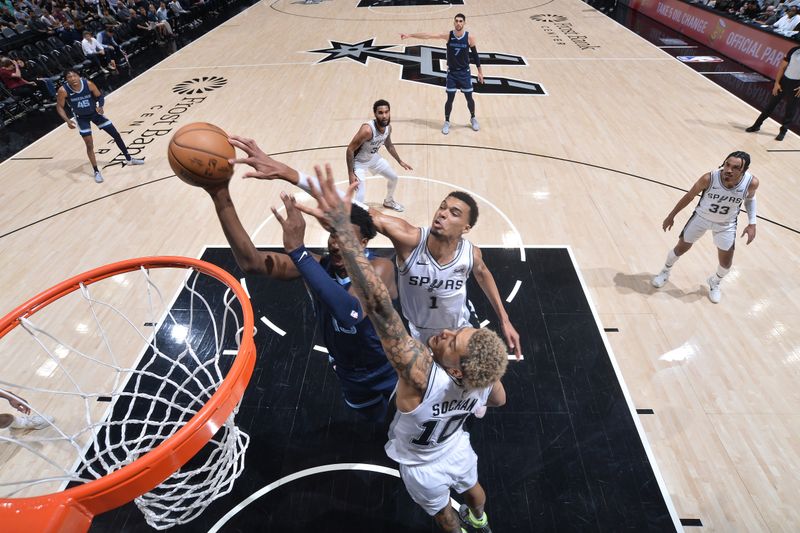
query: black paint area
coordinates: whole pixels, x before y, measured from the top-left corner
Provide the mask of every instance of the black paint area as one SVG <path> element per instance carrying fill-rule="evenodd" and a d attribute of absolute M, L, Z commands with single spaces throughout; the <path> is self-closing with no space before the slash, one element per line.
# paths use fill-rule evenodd
<path fill-rule="evenodd" d="M 510 363 L 503 381 L 509 398 L 505 407 L 490 409 L 484 418 L 467 421 L 473 446 L 479 457 L 479 478 L 488 495 L 486 509 L 494 532 L 571 531 L 674 531 L 674 526 L 599 331 L 567 249 L 528 249 L 523 263 L 518 249 L 483 249 L 483 255 L 505 301 L 518 279 L 522 286 L 506 309 L 521 337 L 524 360 Z M 194 522 L 171 529 L 175 532 L 207 531 L 228 511 L 266 485 L 305 469 L 340 463 L 362 463 L 397 469 L 384 453 L 387 425 L 364 423 L 343 403 L 338 383 L 325 354 L 313 349 L 320 341 L 309 297 L 301 281 L 283 282 L 248 276 L 246 281 L 256 315 L 257 365 L 240 407 L 237 422 L 252 438 L 246 457 L 246 469 L 229 494 L 214 503 Z M 348 470 L 311 475 L 276 488 L 245 507 L 222 528 L 222 532 L 255 531 L 327 533 L 436 532 L 435 522 L 410 500 L 399 478 L 382 473 Z M 148 530 L 138 509 L 129 505 L 96 518 L 92 530 L 123 532 Z M 480 320 L 490 319 L 489 328 L 497 328 L 496 316 L 478 286 L 471 280 L 469 294 Z M 237 277 L 242 277 L 229 249 L 219 248 L 206 250 L 202 258 L 223 267 Z M 281 337 L 259 320 L 263 315 L 287 333 Z"/>

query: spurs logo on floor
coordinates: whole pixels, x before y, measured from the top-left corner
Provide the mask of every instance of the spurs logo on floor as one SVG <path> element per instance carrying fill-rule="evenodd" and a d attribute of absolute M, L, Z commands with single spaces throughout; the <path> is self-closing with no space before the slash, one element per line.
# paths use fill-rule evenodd
<path fill-rule="evenodd" d="M 366 65 L 369 58 L 395 63 L 402 66 L 402 79 L 408 81 L 441 87 L 445 87 L 447 71 L 442 66 L 446 61 L 446 49 L 442 47 L 435 47 L 420 45 L 404 47 L 402 51 L 386 50 L 398 45 L 373 45 L 373 38 L 356 43 L 349 43 L 330 41 L 331 47 L 326 49 L 312 50 L 311 53 L 328 54 L 319 63 L 348 58 Z M 478 84 L 474 76 L 474 92 L 486 94 L 547 95 L 545 89 L 538 83 L 510 78 L 485 75 L 483 84 Z M 479 54 L 483 68 L 492 65 L 515 66 L 526 66 L 524 58 L 515 55 L 491 52 L 484 52 Z"/>
<path fill-rule="evenodd" d="M 220 88 L 227 84 L 227 79 L 220 76 L 203 76 L 205 77 L 196 78 L 178 83 L 173 88 L 173 92 L 180 94 L 203 94 Z"/>

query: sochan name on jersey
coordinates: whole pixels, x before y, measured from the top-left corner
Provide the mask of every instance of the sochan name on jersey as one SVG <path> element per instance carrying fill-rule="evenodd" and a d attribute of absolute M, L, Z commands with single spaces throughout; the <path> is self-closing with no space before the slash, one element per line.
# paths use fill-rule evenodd
<path fill-rule="evenodd" d="M 733 196 L 723 195 L 716 193 L 708 193 L 707 197 L 711 200 L 714 200 L 718 202 L 730 202 L 738 204 L 742 202 L 742 198 Z"/>
<path fill-rule="evenodd" d="M 469 411 L 471 412 L 477 403 L 477 399 L 473 398 L 469 398 L 462 400 L 452 400 L 449 402 L 443 402 L 440 404 L 434 404 L 432 407 L 432 416 L 437 416 L 442 415 L 451 411 Z"/>
<path fill-rule="evenodd" d="M 424 286 L 430 284 L 428 288 L 429 291 L 442 288 L 446 290 L 459 290 L 463 285 L 465 281 L 461 279 L 455 280 L 451 279 L 443 280 L 436 279 L 432 280 L 426 276 L 409 276 L 409 285 L 414 286 Z"/>

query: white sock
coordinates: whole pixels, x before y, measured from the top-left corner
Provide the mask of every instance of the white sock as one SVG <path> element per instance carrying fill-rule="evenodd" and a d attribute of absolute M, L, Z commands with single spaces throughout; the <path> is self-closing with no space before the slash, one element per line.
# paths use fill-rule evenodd
<path fill-rule="evenodd" d="M 397 186 L 398 180 L 397 175 L 392 177 L 387 177 L 387 193 L 385 201 L 388 202 L 393 200 L 393 196 Z"/>
<path fill-rule="evenodd" d="M 730 268 L 725 268 L 720 265 L 717 269 L 716 274 L 717 279 L 718 277 L 718 281 L 721 281 L 724 277 L 730 270 Z"/>
<path fill-rule="evenodd" d="M 668 253 L 667 258 L 665 262 L 665 268 L 669 270 L 679 258 L 681 256 L 679 256 L 674 253 L 674 249 L 670 249 Z"/>

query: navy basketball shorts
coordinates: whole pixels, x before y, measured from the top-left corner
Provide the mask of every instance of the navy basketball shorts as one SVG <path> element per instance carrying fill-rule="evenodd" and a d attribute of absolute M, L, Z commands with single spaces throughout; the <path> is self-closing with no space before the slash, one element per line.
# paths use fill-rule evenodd
<path fill-rule="evenodd" d="M 97 113 L 94 113 L 89 115 L 75 115 L 75 119 L 81 136 L 89 136 L 92 134 L 91 129 L 91 123 L 95 124 L 101 129 L 110 125 L 111 125 L 111 121 L 104 116 Z"/>
<path fill-rule="evenodd" d="M 446 92 L 455 92 L 460 89 L 464 93 L 473 91 L 472 79 L 470 69 L 462 69 L 464 70 L 448 71 L 446 79 Z"/>

